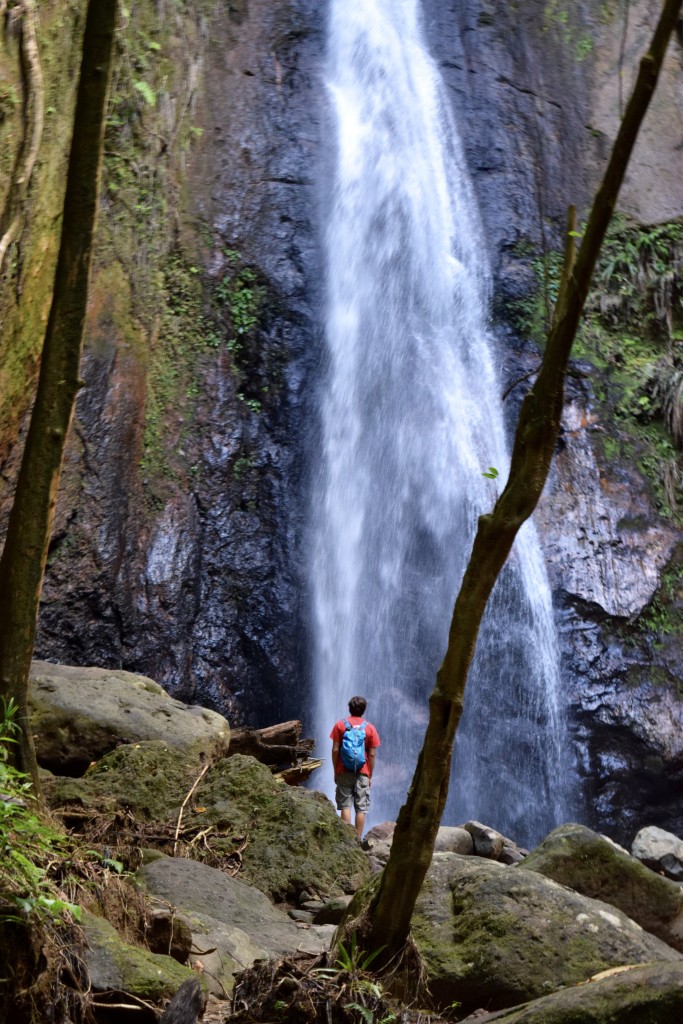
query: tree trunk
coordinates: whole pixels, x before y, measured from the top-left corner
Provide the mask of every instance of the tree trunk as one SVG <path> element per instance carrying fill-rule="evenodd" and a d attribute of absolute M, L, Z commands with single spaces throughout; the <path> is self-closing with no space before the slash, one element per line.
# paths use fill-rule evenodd
<path fill-rule="evenodd" d="M 453 743 L 462 711 L 466 681 L 484 609 L 518 531 L 535 507 L 545 483 L 559 431 L 567 363 L 596 261 L 639 129 L 655 87 L 668 41 L 676 25 L 682 0 L 666 0 L 648 52 L 641 61 L 638 77 L 590 215 L 588 226 L 576 260 L 573 236 L 568 232 L 562 283 L 539 376 L 523 402 L 515 436 L 509 479 L 492 512 L 480 517 L 473 547 L 454 609 L 445 656 L 429 701 L 429 721 L 408 797 L 399 814 L 390 855 L 376 895 L 357 926 L 361 932 L 363 947 L 370 950 L 384 946 L 383 959 L 386 963 L 401 951 L 409 934 L 411 916 L 432 857 L 436 835 L 448 793 Z"/>
<path fill-rule="evenodd" d="M 51 309 L 43 347 L 39 382 L 0 565 L 0 696 L 17 702 L 21 738 L 14 754 L 15 765 L 32 776 L 37 789 L 35 754 L 26 705 L 29 668 L 33 652 L 38 609 L 65 443 L 80 382 L 79 370 L 99 188 L 103 136 L 113 48 L 117 0 L 90 0 L 86 21 L 81 68 L 64 205 L 62 233 Z"/>

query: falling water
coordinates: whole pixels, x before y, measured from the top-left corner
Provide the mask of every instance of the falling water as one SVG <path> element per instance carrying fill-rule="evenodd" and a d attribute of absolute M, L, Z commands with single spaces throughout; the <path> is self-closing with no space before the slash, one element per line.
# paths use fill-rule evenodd
<path fill-rule="evenodd" d="M 336 176 L 326 242 L 328 291 L 326 335 L 329 361 L 321 400 L 322 448 L 312 510 L 312 586 L 315 632 L 316 732 L 326 754 L 330 728 L 354 693 L 364 694 L 382 738 L 370 823 L 395 817 L 404 798 L 424 735 L 428 697 L 444 651 L 453 604 L 471 546 L 478 514 L 492 507 L 509 465 L 494 347 L 486 331 L 490 284 L 485 241 L 457 132 L 437 69 L 424 47 L 418 0 L 331 0 L 327 78 L 336 124 Z M 548 584 L 533 526 L 527 523 L 495 591 L 481 633 L 458 738 L 446 821 L 476 817 L 528 843 L 562 818 L 566 771 L 558 701 L 558 657 Z M 490 467 L 499 470 L 496 481 L 482 475 Z M 321 785 L 333 793 L 330 769 Z"/>

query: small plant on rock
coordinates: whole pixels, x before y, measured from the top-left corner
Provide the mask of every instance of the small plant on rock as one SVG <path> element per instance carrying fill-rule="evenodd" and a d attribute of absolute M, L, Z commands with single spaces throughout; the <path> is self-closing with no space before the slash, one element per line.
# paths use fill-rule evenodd
<path fill-rule="evenodd" d="M 9 746 L 16 742 L 18 727 L 16 722 L 17 706 L 11 698 L 0 706 L 0 921 L 25 922 L 31 915 L 56 920 L 67 914 L 79 921 L 81 914 L 80 908 L 64 898 L 51 876 L 52 869 L 61 863 L 66 852 L 66 838 L 41 819 L 37 812 L 37 806 L 30 782 L 25 774 L 8 764 Z"/>

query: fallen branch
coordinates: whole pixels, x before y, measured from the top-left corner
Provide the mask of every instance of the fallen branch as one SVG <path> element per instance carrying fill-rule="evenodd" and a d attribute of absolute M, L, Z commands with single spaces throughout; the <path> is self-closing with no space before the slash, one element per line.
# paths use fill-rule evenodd
<path fill-rule="evenodd" d="M 195 780 L 192 786 L 188 792 L 180 808 L 175 831 L 174 840 L 173 855 L 175 856 L 177 851 L 178 839 L 184 810 L 201 780 L 206 773 L 209 767 L 208 761 Z"/>

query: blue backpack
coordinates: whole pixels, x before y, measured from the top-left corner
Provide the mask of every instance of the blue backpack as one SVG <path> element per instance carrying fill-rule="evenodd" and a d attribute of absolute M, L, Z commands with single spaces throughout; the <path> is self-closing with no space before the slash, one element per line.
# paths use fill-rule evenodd
<path fill-rule="evenodd" d="M 367 722 L 363 721 L 358 726 L 352 726 L 348 720 L 344 720 L 346 730 L 341 741 L 340 754 L 343 767 L 347 772 L 358 773 L 366 763 L 365 746 L 365 730 Z"/>

